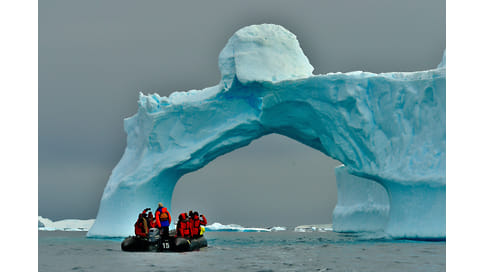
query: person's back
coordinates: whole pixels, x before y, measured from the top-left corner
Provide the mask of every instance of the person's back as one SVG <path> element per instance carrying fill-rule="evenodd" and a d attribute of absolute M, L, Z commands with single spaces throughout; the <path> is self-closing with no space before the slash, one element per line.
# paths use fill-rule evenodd
<path fill-rule="evenodd" d="M 177 224 L 177 237 L 180 237 L 187 238 L 191 236 L 191 231 L 189 218 L 188 220 L 186 213 L 181 213 L 179 216 L 179 220 Z"/>
<path fill-rule="evenodd" d="M 150 228 L 154 228 L 156 223 L 152 212 L 149 212 L 148 215 L 148 221 L 147 219 L 148 227 Z"/>
<path fill-rule="evenodd" d="M 162 203 L 159 203 L 155 214 L 156 226 L 158 228 L 162 231 L 162 236 L 164 237 L 168 237 L 169 233 L 169 226 L 171 222 L 171 216 L 167 208 L 163 207 Z"/>
<path fill-rule="evenodd" d="M 202 225 L 206 225 L 207 223 L 206 217 L 203 215 L 201 215 L 202 219 L 201 221 L 200 218 L 198 214 L 198 212 L 194 212 L 193 215 L 193 219 L 191 220 L 190 221 L 192 237 L 197 238 L 201 236 L 200 234 L 201 226 Z"/>

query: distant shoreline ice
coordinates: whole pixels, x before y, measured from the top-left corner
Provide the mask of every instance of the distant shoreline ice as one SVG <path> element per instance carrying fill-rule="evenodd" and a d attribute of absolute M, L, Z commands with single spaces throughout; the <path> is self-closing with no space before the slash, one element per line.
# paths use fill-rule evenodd
<path fill-rule="evenodd" d="M 82 220 L 80 219 L 66 219 L 57 221 L 53 221 L 47 218 L 43 218 L 42 216 L 38 216 L 38 230 L 45 231 L 87 231 L 91 228 L 94 223 L 95 219 Z"/>
<path fill-rule="evenodd" d="M 322 224 L 318 225 L 303 225 L 295 227 L 294 231 L 297 232 L 320 232 L 333 231 L 332 224 Z"/>
<path fill-rule="evenodd" d="M 47 218 L 43 218 L 42 216 L 38 216 L 38 230 L 43 231 L 88 231 L 94 223 L 95 219 L 82 220 L 80 219 L 66 219 L 57 221 L 53 221 Z M 235 224 L 228 224 L 226 225 L 216 222 L 205 227 L 206 231 L 211 232 L 224 232 L 222 231 L 231 232 L 268 232 L 287 231 L 289 227 L 279 226 L 274 226 L 269 228 L 257 227 L 246 227 Z M 326 231 L 332 231 L 332 224 L 327 224 L 319 225 L 303 225 L 295 227 L 293 231 L 297 232 Z"/>

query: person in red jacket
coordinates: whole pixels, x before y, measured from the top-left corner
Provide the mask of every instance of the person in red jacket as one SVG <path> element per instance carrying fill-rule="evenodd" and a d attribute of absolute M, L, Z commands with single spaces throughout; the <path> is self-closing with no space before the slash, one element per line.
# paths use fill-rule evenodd
<path fill-rule="evenodd" d="M 166 207 L 163 207 L 162 203 L 158 203 L 158 209 L 156 210 L 155 217 L 156 222 L 155 226 L 160 229 L 160 230 L 162 237 L 167 238 L 169 235 L 169 226 L 171 223 L 171 216 Z"/>
<path fill-rule="evenodd" d="M 193 218 L 190 219 L 190 223 L 192 236 L 193 238 L 197 238 L 201 236 L 200 233 L 201 224 L 202 225 L 207 225 L 207 221 L 204 215 L 201 215 L 202 220 L 201 221 L 197 211 L 196 210 L 193 214 Z"/>
<path fill-rule="evenodd" d="M 153 213 L 150 211 L 148 214 L 148 228 L 155 228 L 156 222 L 153 216 Z"/>
<path fill-rule="evenodd" d="M 177 227 L 176 229 L 177 233 L 177 237 L 180 237 L 187 238 L 191 237 L 191 231 L 190 222 L 186 213 L 181 213 L 178 218 Z"/>
<path fill-rule="evenodd" d="M 144 214 L 140 213 L 137 221 L 134 226 L 135 226 L 135 235 L 138 236 L 143 237 L 147 237 L 148 233 L 148 229 L 146 220 L 143 215 Z"/>

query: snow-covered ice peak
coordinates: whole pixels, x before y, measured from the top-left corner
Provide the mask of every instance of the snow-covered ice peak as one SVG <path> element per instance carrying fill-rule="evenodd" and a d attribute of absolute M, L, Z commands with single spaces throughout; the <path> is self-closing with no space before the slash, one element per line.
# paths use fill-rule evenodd
<path fill-rule="evenodd" d="M 242 83 L 246 83 L 252 81 L 263 81 L 276 82 L 310 77 L 314 69 L 300 47 L 299 43 L 296 36 L 280 25 L 268 24 L 247 26 L 237 31 L 230 39 L 219 55 L 219 67 L 222 77 L 222 83 L 224 88 L 231 88 L 235 76 Z"/>

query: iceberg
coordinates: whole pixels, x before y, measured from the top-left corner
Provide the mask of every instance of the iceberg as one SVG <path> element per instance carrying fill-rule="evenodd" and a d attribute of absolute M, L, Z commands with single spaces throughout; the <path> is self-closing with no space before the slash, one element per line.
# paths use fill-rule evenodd
<path fill-rule="evenodd" d="M 47 218 L 43 218 L 42 216 L 38 216 L 38 229 L 45 231 L 88 231 L 94 223 L 95 219 L 82 220 L 80 219 L 66 219 L 57 221 L 53 221 Z"/>
<path fill-rule="evenodd" d="M 272 133 L 284 135 L 315 149 L 332 158 L 340 161 L 344 166 L 335 170 L 338 178 L 338 201 L 333 218 L 333 227 L 339 231 L 355 231 L 382 230 L 392 238 L 445 239 L 445 177 L 446 135 L 445 131 L 446 79 L 445 55 L 438 67 L 427 71 L 374 73 L 360 71 L 312 75 L 313 67 L 302 51 L 295 35 L 279 25 L 264 24 L 245 27 L 235 33 L 219 55 L 219 68 L 222 76 L 219 84 L 205 89 L 173 93 L 167 97 L 140 93 L 137 113 L 123 121 L 128 142 L 124 154 L 113 170 L 103 193 L 95 222 L 87 236 L 126 236 L 132 234 L 134 221 L 141 210 L 161 202 L 170 209 L 173 190 L 180 177 L 203 167 L 219 156 L 248 145 L 251 141 Z"/>

